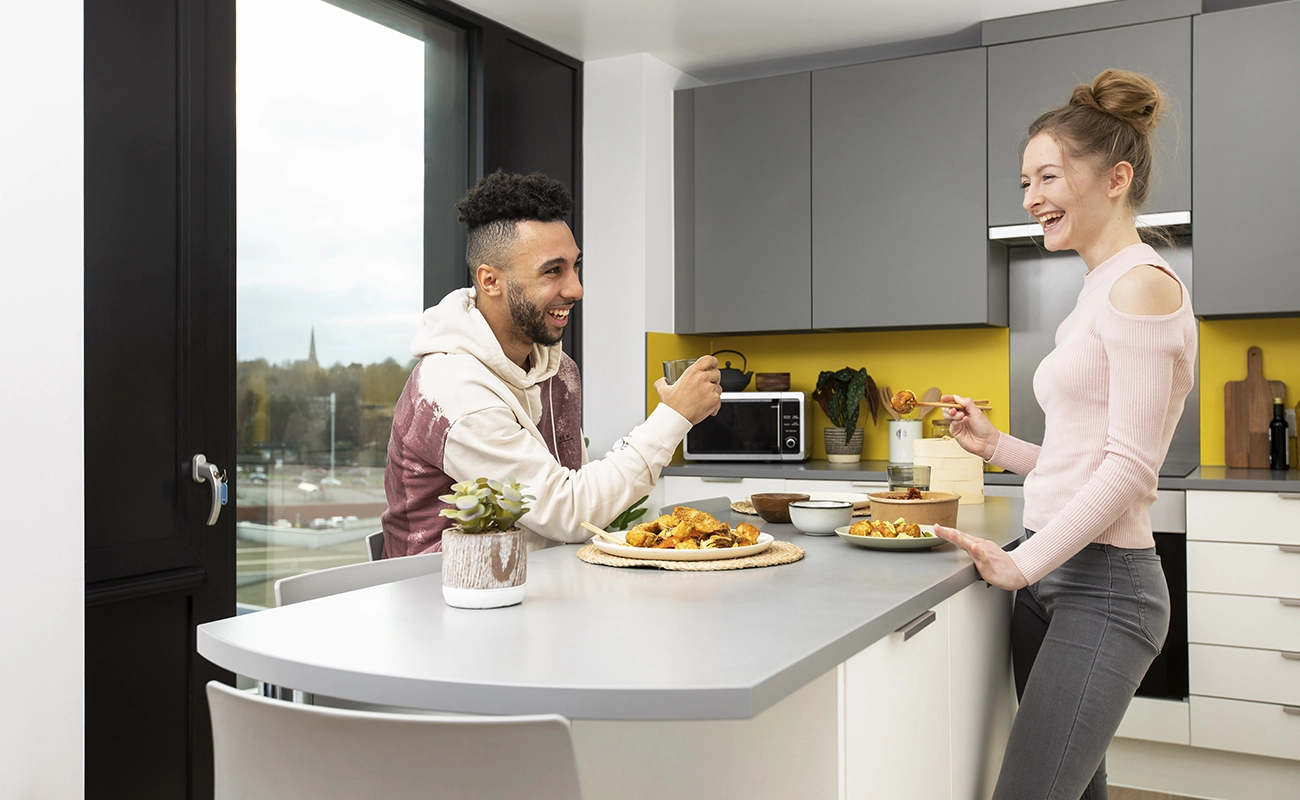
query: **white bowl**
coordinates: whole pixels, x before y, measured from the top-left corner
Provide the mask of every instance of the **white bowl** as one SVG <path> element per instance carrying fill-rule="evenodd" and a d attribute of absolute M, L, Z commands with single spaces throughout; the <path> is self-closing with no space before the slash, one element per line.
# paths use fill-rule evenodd
<path fill-rule="evenodd" d="M 808 500 L 792 502 L 788 506 L 791 522 L 795 528 L 808 535 L 834 535 L 836 528 L 852 524 L 853 502 L 845 500 L 831 500 Z"/>

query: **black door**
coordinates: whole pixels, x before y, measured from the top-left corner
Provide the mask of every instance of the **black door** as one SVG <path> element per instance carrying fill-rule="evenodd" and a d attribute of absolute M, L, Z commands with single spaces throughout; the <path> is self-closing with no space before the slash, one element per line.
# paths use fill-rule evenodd
<path fill-rule="evenodd" d="M 193 456 L 200 453 L 220 467 L 233 466 L 234 118 L 234 0 L 99 0 L 85 3 L 85 357 L 86 797 L 174 798 L 211 796 L 211 743 L 203 685 L 212 678 L 232 678 L 194 654 L 195 625 L 234 613 L 233 514 L 226 512 L 208 526 L 211 492 L 191 478 Z"/>

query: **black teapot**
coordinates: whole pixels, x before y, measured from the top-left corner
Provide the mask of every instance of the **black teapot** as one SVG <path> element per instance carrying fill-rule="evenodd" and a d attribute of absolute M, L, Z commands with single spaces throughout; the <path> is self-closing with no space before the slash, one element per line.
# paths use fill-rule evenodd
<path fill-rule="evenodd" d="M 720 366 L 722 390 L 726 392 L 739 392 L 746 389 L 753 375 L 752 371 L 747 372 L 743 371 L 747 364 L 747 359 L 743 354 L 737 351 L 722 349 L 711 354 L 716 356 L 720 353 L 729 352 L 742 357 L 742 369 L 735 369 L 731 367 L 731 361 L 726 361 L 724 366 Z"/>

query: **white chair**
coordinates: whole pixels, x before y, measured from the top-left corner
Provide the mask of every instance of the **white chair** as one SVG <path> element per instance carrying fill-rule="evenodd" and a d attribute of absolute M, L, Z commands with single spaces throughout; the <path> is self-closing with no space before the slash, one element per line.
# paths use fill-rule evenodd
<path fill-rule="evenodd" d="M 383 546 L 384 544 L 383 531 L 381 530 L 366 536 L 369 561 L 377 561 L 382 560 Z"/>
<path fill-rule="evenodd" d="M 353 800 L 357 798 L 494 800 L 581 800 L 574 748 L 567 720 L 555 715 L 500 717 L 434 717 L 346 710 L 296 704 L 246 694 L 215 681 L 207 684 L 213 734 L 216 800 L 271 798 L 278 800 Z"/>
<path fill-rule="evenodd" d="M 276 581 L 274 588 L 277 607 L 317 598 L 433 573 L 441 570 L 441 553 L 426 553 L 405 557 L 363 562 L 326 569 L 283 578 Z"/>

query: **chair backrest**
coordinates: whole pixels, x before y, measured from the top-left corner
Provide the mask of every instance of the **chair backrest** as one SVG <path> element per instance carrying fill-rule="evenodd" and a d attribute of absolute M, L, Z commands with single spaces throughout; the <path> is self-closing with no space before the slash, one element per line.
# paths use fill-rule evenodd
<path fill-rule="evenodd" d="M 662 507 L 659 515 L 671 514 L 675 506 L 686 506 L 700 510 L 710 514 L 725 522 L 730 517 L 732 500 L 727 497 L 715 497 L 678 503 Z M 738 499 L 748 499 L 747 495 Z"/>
<path fill-rule="evenodd" d="M 433 716 L 344 710 L 275 700 L 239 691 L 215 681 L 207 685 L 213 733 L 216 800 L 271 798 L 278 800 L 324 800 L 372 797 L 390 800 L 449 798 L 466 800 L 581 800 L 574 748 L 567 720 L 557 715 L 501 717 Z"/>
<path fill-rule="evenodd" d="M 277 607 L 317 598 L 437 572 L 441 570 L 442 553 L 427 553 L 412 556 L 364 562 L 321 570 L 283 578 L 276 581 L 274 588 Z"/>
<path fill-rule="evenodd" d="M 378 561 L 382 559 L 383 548 L 384 542 L 383 531 L 381 530 L 367 535 L 366 539 L 369 561 Z"/>

